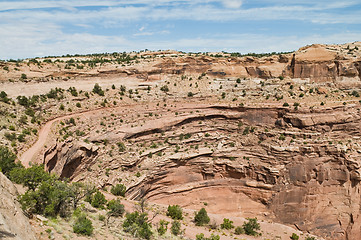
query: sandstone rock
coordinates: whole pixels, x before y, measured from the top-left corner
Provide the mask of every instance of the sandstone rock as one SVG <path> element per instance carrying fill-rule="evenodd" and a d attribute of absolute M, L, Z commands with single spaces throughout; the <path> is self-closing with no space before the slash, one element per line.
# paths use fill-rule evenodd
<path fill-rule="evenodd" d="M 69 142 L 65 142 L 63 143 L 58 143 L 47 150 L 44 155 L 44 162 L 46 169 L 50 172 L 55 173 L 61 177 L 69 178 L 73 179 L 75 177 L 85 169 L 90 166 L 91 166 L 93 161 L 98 154 L 98 146 L 93 145 L 82 142 L 77 142 L 73 143 Z"/>
<path fill-rule="evenodd" d="M 34 233 L 30 225 L 27 217 L 23 213 L 19 203 L 17 201 L 17 197 L 18 193 L 15 187 L 9 179 L 7 179 L 0 171 L 0 239 L 9 240 L 35 240 L 36 238 Z"/>

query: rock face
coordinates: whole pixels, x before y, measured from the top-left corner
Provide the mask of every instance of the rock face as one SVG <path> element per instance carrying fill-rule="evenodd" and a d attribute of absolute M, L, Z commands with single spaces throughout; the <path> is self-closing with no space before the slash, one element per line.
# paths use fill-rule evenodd
<path fill-rule="evenodd" d="M 293 78 L 308 79 L 315 82 L 324 82 L 333 81 L 341 87 L 360 86 L 361 72 L 361 65 L 360 58 L 351 58 L 346 54 L 337 54 L 335 50 L 323 45 L 314 45 L 302 48 L 295 53 L 261 58 L 250 57 L 223 59 L 219 59 L 205 56 L 197 58 L 192 57 L 171 59 L 167 59 L 162 62 L 152 66 L 151 70 L 131 71 L 127 74 L 138 74 L 148 77 L 161 74 L 180 75 L 206 73 L 213 77 L 232 77 L 255 78 L 267 79 L 276 78 L 280 76 Z"/>
<path fill-rule="evenodd" d="M 220 126 L 229 134 L 225 139 L 220 136 L 212 141 L 218 144 L 216 149 L 203 148 L 193 151 L 173 154 L 160 164 L 140 182 L 129 189 L 127 194 L 131 198 L 138 199 L 144 196 L 153 201 L 165 204 L 179 204 L 185 207 L 198 208 L 200 202 L 208 202 L 210 210 L 230 215 L 237 214 L 246 217 L 265 215 L 283 223 L 294 225 L 301 230 L 310 232 L 328 239 L 357 239 L 361 236 L 360 221 L 361 200 L 360 193 L 361 170 L 358 144 L 354 145 L 346 142 L 332 142 L 332 139 L 351 139 L 360 134 L 357 129 L 360 125 L 359 111 L 352 108 L 336 108 L 317 112 L 307 111 L 296 112 L 283 109 L 227 109 L 231 111 L 240 111 L 232 118 L 216 121 L 210 121 L 207 125 L 218 129 L 217 133 L 221 133 Z M 240 120 L 248 125 L 276 128 L 276 132 L 254 131 L 255 136 L 244 136 L 234 125 Z M 230 146 L 229 139 L 238 139 L 240 144 L 234 147 Z M 280 133 L 287 135 L 283 143 L 277 139 Z M 281 121 L 285 123 L 282 128 L 277 123 Z M 258 139 L 264 139 L 261 144 L 256 143 Z M 269 117 L 263 119 L 261 112 Z M 276 135 L 276 140 L 271 136 Z"/>
<path fill-rule="evenodd" d="M 356 240 L 361 236 L 361 199 L 360 195 L 361 167 L 361 148 L 357 140 L 360 136 L 361 112 L 360 106 L 350 105 L 324 109 L 257 108 L 216 106 L 202 107 L 195 113 L 175 116 L 172 112 L 162 118 L 152 120 L 141 126 L 128 128 L 126 125 L 111 134 L 107 133 L 92 137 L 94 142 L 107 139 L 110 145 L 118 141 L 129 141 L 127 148 L 134 151 L 113 156 L 107 163 L 105 152 L 94 145 L 70 141 L 60 143 L 48 149 L 45 154 L 45 163 L 48 169 L 64 177 L 75 178 L 86 171 L 86 179 L 93 179 L 100 187 L 116 183 L 118 178 L 124 178 L 126 169 L 134 176 L 134 171 L 144 170 L 144 175 L 136 180 L 128 183 L 127 197 L 131 199 L 147 198 L 151 201 L 164 204 L 176 204 L 193 209 L 199 208 L 201 203 L 206 203 L 209 211 L 227 216 L 258 217 L 296 226 L 300 230 L 318 235 L 327 239 Z M 157 142 L 166 142 L 157 148 L 136 152 L 133 147 L 143 144 L 151 145 Z M 96 171 L 88 171 L 87 168 L 96 167 L 100 163 L 105 164 Z M 186 140 L 178 134 L 186 132 L 191 133 Z M 105 176 L 101 174 L 104 169 L 109 169 Z M 102 156 L 102 161 L 98 161 L 98 155 Z M 113 170 L 115 177 L 109 176 Z"/>
<path fill-rule="evenodd" d="M 112 109 L 111 114 L 93 119 L 79 119 L 79 124 L 84 121 L 85 136 L 57 143 L 45 151 L 44 162 L 48 170 L 73 181 L 88 180 L 100 187 L 106 187 L 121 182 L 127 185 L 127 197 L 131 199 L 147 198 L 151 201 L 163 204 L 177 204 L 194 210 L 206 205 L 209 211 L 227 216 L 256 217 L 288 224 L 328 239 L 353 240 L 361 239 L 361 130 L 361 111 L 357 89 L 361 84 L 361 62 L 360 52 L 345 50 L 345 46 L 341 46 L 342 50 L 322 45 L 311 45 L 290 54 L 258 58 L 254 57 L 235 57 L 187 56 L 156 58 L 140 66 L 134 65 L 90 73 L 86 76 L 127 76 L 148 81 L 159 80 L 158 88 L 167 82 L 177 90 L 162 92 L 156 87 L 143 96 L 149 96 L 143 103 L 134 100 L 130 105 Z M 186 81 L 186 88 L 179 87 Z M 324 107 L 326 101 L 333 103 Z M 197 90 L 197 96 L 192 95 Z"/>
<path fill-rule="evenodd" d="M 58 143 L 47 150 L 44 155 L 44 161 L 46 169 L 50 172 L 56 173 L 63 178 L 69 178 L 71 179 L 78 175 L 81 172 L 86 171 L 86 168 L 91 164 L 93 159 L 97 156 L 98 147 L 94 145 L 94 146 L 85 143 L 73 142 L 69 141 L 64 143 Z"/>
<path fill-rule="evenodd" d="M 34 233 L 31 228 L 31 227 L 27 218 L 23 213 L 19 204 L 16 199 L 17 197 L 17 191 L 14 185 L 0 172 L 0 239 L 9 240 L 35 240 L 36 238 Z"/>

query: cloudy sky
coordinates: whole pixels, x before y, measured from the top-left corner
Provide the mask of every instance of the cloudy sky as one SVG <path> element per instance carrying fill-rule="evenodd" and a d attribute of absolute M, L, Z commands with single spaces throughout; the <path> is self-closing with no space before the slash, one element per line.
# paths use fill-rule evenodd
<path fill-rule="evenodd" d="M 197 52 L 214 51 L 241 52 L 241 53 L 256 52 L 288 51 L 295 50 L 304 45 L 315 43 L 341 43 L 357 41 L 361 41 L 361 0 L 326 0 L 189 0 L 47 0 L 6 1 L 0 0 L 0 59 L 12 59 L 52 55 L 96 53 L 105 52 L 118 52 L 147 49 L 153 50 L 168 49 Z"/>

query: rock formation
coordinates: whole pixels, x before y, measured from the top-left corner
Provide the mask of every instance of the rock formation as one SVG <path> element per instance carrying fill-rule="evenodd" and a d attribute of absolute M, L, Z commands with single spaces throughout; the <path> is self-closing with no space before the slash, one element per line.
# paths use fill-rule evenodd
<path fill-rule="evenodd" d="M 220 56 L 173 53 L 164 57 L 157 54 L 142 55 L 138 63 L 123 65 L 113 63 L 80 70 L 74 69 L 53 73 L 63 77 L 75 77 L 84 83 L 90 78 L 114 81 L 126 79 L 128 83 L 126 91 L 119 92 L 119 86 L 106 90 L 104 98 L 90 92 L 87 98 L 81 96 L 82 107 L 89 101 L 85 112 L 72 114 L 78 124 L 58 123 L 54 118 L 53 138 L 42 153 L 41 160 L 48 170 L 72 181 L 89 181 L 100 187 L 109 187 L 122 181 L 127 187 L 127 198 L 132 199 L 146 198 L 152 202 L 163 204 L 177 204 L 190 209 L 198 209 L 206 204 L 209 211 L 227 216 L 251 217 L 283 223 L 328 239 L 359 240 L 361 235 L 361 199 L 360 195 L 361 167 L 361 109 L 359 92 L 361 87 L 361 54 L 357 47 L 361 42 L 348 45 L 310 45 L 292 53 L 260 57 L 249 56 L 235 57 L 230 54 Z M 72 111 L 79 108 L 67 100 L 62 102 Z M 45 111 L 60 114 L 55 101 L 54 106 Z M 92 110 L 101 104 L 104 109 Z M 160 88 L 166 85 L 167 91 Z"/>
<path fill-rule="evenodd" d="M 36 238 L 27 218 L 23 213 L 21 207 L 17 201 L 17 197 L 18 193 L 15 187 L 11 181 L 5 177 L 1 172 L 0 175 L 0 239 L 9 240 L 35 240 Z"/>
<path fill-rule="evenodd" d="M 106 139 L 110 142 L 130 140 L 133 144 L 167 141 L 166 145 L 138 154 L 115 157 L 110 161 L 118 163 L 118 167 L 104 166 L 117 171 L 121 168 L 133 169 L 142 165 L 142 169 L 149 169 L 146 175 L 130 186 L 127 194 L 132 200 L 146 197 L 151 201 L 166 204 L 177 204 L 189 208 L 197 208 L 200 202 L 208 202 L 210 210 L 216 213 L 246 217 L 267 217 L 279 222 L 296 226 L 300 230 L 322 236 L 328 239 L 357 239 L 361 235 L 360 222 L 360 213 L 361 199 L 359 194 L 361 177 L 360 156 L 361 148 L 354 141 L 360 134 L 360 106 L 352 106 L 313 110 L 306 109 L 296 110 L 285 108 L 256 108 L 213 106 L 198 109 L 198 113 L 150 121 L 146 125 L 135 128 L 118 128 L 119 134 L 101 134 L 97 137 L 93 136 L 92 141 L 97 143 L 101 139 Z M 91 146 L 69 141 L 49 149 L 45 154 L 45 162 L 48 168 L 62 176 L 79 178 L 82 172 L 95 164 L 98 151 Z M 87 178 L 97 179 L 99 186 L 113 184 L 115 180 L 110 177 L 99 178 L 99 172 L 93 171 L 87 174 Z M 191 138 L 179 140 L 180 136 L 173 133 L 181 131 L 191 133 Z M 178 153 L 173 152 L 174 146 L 182 146 Z M 163 153 L 156 157 L 148 157 L 158 152 Z M 205 130 L 210 136 L 204 135 Z M 105 154 L 100 150 L 99 155 Z"/>

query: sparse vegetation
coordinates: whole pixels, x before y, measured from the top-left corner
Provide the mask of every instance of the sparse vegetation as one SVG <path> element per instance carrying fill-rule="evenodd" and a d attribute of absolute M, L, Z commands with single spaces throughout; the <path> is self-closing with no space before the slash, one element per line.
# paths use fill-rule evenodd
<path fill-rule="evenodd" d="M 205 208 L 201 208 L 198 212 L 195 213 L 194 221 L 197 226 L 202 226 L 209 223 L 210 221 L 210 219 Z"/>
<path fill-rule="evenodd" d="M 80 234 L 82 235 L 91 236 L 93 232 L 93 228 L 91 220 L 89 220 L 86 216 L 82 214 L 82 215 L 77 218 L 73 226 L 73 229 L 74 233 Z"/>
<path fill-rule="evenodd" d="M 118 200 L 111 200 L 107 203 L 107 207 L 109 211 L 108 211 L 107 215 L 110 216 L 117 217 L 121 217 L 123 216 L 125 212 L 124 205 L 120 203 L 120 200 L 116 199 Z"/>
<path fill-rule="evenodd" d="M 104 92 L 98 83 L 96 83 L 93 88 L 92 92 L 98 94 L 100 96 L 104 96 Z"/>
<path fill-rule="evenodd" d="M 145 239 L 150 239 L 153 234 L 151 230 L 151 225 L 148 221 L 148 218 L 147 213 L 139 213 L 138 211 L 134 211 L 136 212 L 126 214 L 126 218 L 123 224 L 123 228 L 125 232 L 129 232 L 131 234 L 135 237 L 137 237 Z"/>
<path fill-rule="evenodd" d="M 299 240 L 299 236 L 295 233 L 293 233 L 290 238 L 292 240 Z"/>
<path fill-rule="evenodd" d="M 233 221 L 230 220 L 226 218 L 225 219 L 224 217 L 223 222 L 221 225 L 221 229 L 229 229 L 227 230 L 234 228 Z"/>
<path fill-rule="evenodd" d="M 164 92 L 169 92 L 169 89 L 167 85 L 165 85 L 161 87 L 160 90 Z"/>
<path fill-rule="evenodd" d="M 257 223 L 257 218 L 247 218 L 248 221 L 246 222 L 244 222 L 243 227 L 244 231 L 247 235 L 256 236 L 260 234 L 256 231 L 259 230 L 260 230 L 260 226 L 258 222 Z"/>
<path fill-rule="evenodd" d="M 180 235 L 182 231 L 181 228 L 181 222 L 180 222 L 176 220 L 172 222 L 171 230 L 172 234 L 176 236 Z"/>
<path fill-rule="evenodd" d="M 123 196 L 123 197 L 125 196 L 126 188 L 123 184 L 116 184 L 118 185 L 112 186 L 111 191 L 112 194 L 116 196 Z"/>
<path fill-rule="evenodd" d="M 166 215 L 170 217 L 175 220 L 179 220 L 183 219 L 182 212 L 182 210 L 180 206 L 178 205 L 169 205 L 167 211 Z"/>

